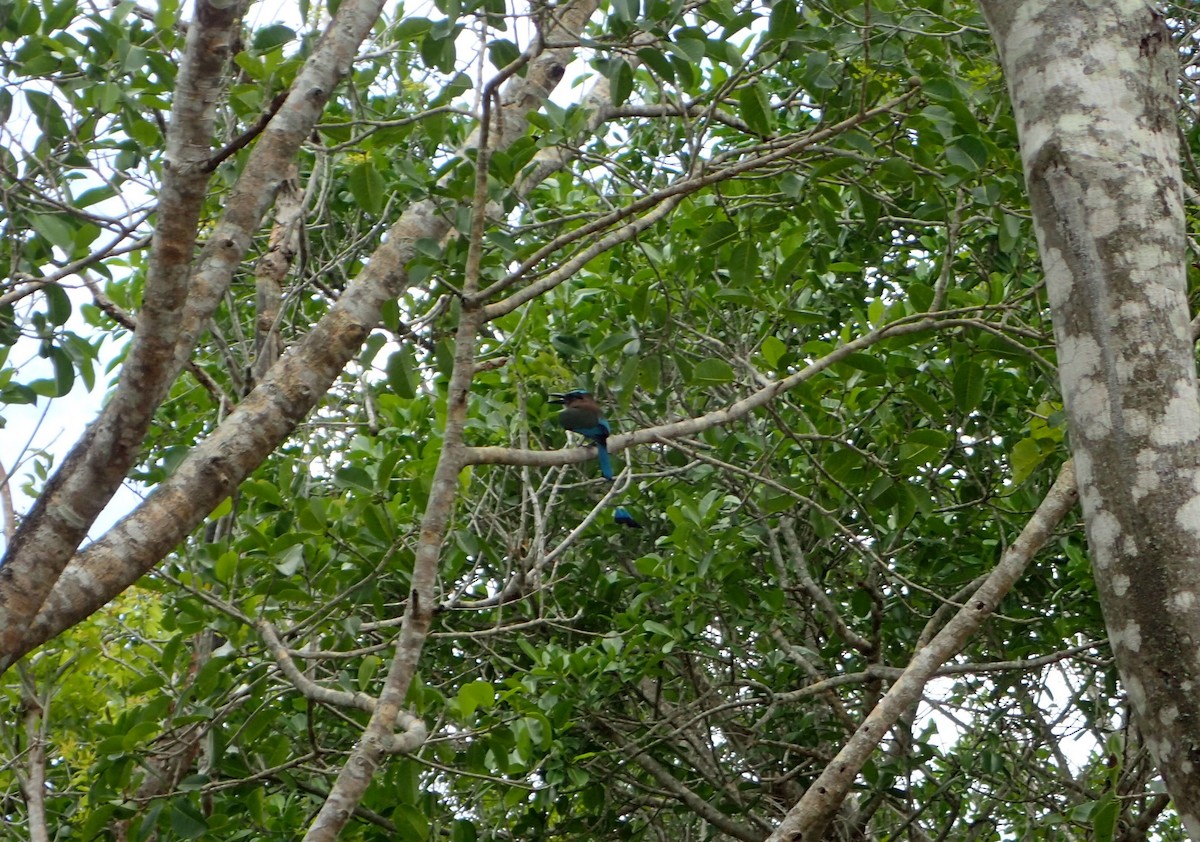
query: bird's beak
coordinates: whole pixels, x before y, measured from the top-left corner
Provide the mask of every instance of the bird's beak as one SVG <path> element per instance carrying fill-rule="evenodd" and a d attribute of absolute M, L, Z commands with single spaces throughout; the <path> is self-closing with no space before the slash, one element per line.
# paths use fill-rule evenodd
<path fill-rule="evenodd" d="M 556 404 L 565 404 L 565 395 L 560 393 L 551 393 L 549 399 L 549 403 Z"/>

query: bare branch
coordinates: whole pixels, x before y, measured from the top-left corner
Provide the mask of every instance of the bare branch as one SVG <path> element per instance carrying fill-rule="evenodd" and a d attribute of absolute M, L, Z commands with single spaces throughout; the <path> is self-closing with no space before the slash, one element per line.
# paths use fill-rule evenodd
<path fill-rule="evenodd" d="M 857 775 L 886 733 L 920 697 L 926 684 L 942 664 L 960 650 L 984 622 L 1023 573 L 1035 554 L 1042 548 L 1060 522 L 1078 501 L 1073 464 L 1067 461 L 1062 468 L 1055 483 L 1018 537 L 1006 551 L 996 567 L 970 600 L 927 646 L 916 652 L 904 673 L 889 690 L 834 759 L 822 772 L 771 835 L 768 842 L 789 842 L 800 839 L 819 839 L 840 807 Z"/>

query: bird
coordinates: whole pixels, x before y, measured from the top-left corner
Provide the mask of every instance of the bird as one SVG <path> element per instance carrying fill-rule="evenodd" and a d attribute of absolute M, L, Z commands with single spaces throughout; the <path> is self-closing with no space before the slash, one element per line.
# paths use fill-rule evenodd
<path fill-rule="evenodd" d="M 604 418 L 601 410 L 591 393 L 585 390 L 574 390 L 564 393 L 551 393 L 550 402 L 564 407 L 558 414 L 558 422 L 564 429 L 575 432 L 588 438 L 596 445 L 598 462 L 602 476 L 608 481 L 612 481 L 614 477 L 611 461 L 606 444 L 611 431 L 610 425 Z"/>
<path fill-rule="evenodd" d="M 600 407 L 591 394 L 585 390 L 574 390 L 564 393 L 551 393 L 550 402 L 565 407 L 558 413 L 558 422 L 565 429 L 580 434 L 591 440 L 597 446 L 597 457 L 602 477 L 611 482 L 614 478 L 610 456 L 606 444 L 612 428 L 602 415 Z M 626 508 L 619 506 L 614 511 L 613 522 L 629 528 L 642 528 L 640 524 Z"/>

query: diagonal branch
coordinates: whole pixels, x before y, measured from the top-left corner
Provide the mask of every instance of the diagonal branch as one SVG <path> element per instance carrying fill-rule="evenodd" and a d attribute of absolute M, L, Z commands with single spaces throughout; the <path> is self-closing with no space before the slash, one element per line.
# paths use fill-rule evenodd
<path fill-rule="evenodd" d="M 1056 481 L 1022 531 L 984 583 L 956 615 L 926 646 L 915 653 L 908 667 L 866 718 L 835 758 L 826 767 L 771 835 L 767 842 L 786 842 L 820 839 L 846 797 L 856 777 L 887 732 L 912 705 L 918 702 L 927 683 L 944 663 L 958 652 L 991 614 L 1078 500 L 1073 463 L 1063 464 Z"/>
<path fill-rule="evenodd" d="M 136 459 L 154 412 L 179 370 L 174 365 L 174 352 L 187 295 L 192 254 L 209 177 L 205 169 L 223 77 L 244 11 L 243 3 L 215 3 L 198 1 L 178 77 L 167 142 L 157 224 L 150 252 L 139 328 L 131 343 L 117 388 L 97 421 L 88 428 L 46 486 L 9 545 L 0 573 L 0 653 L 18 649 L 30 619 L 38 612 L 66 564 Z"/>
<path fill-rule="evenodd" d="M 671 199 L 677 199 L 696 192 L 702 188 L 728 180 L 794 156 L 811 147 L 894 110 L 917 94 L 920 88 L 914 86 L 909 91 L 875 107 L 861 112 L 848 119 L 782 143 L 778 148 L 748 156 L 741 160 L 681 179 L 566 233 L 542 246 L 520 264 L 507 276 L 481 291 L 476 298 L 481 301 L 489 300 L 515 284 L 533 268 L 569 243 L 595 234 Z M 556 275 L 553 279 L 544 279 L 485 307 L 487 319 L 499 318 L 542 294 L 566 279 Z"/>
<path fill-rule="evenodd" d="M 227 200 L 225 210 L 198 257 L 175 359 L 179 368 L 188 359 L 223 298 L 280 186 L 292 175 L 295 156 L 313 130 L 334 89 L 349 70 L 358 47 L 382 13 L 383 0 L 354 0 L 342 3 L 311 56 L 307 60 L 283 102 L 254 145 Z"/>
<path fill-rule="evenodd" d="M 760 831 L 744 826 L 701 797 L 673 775 L 669 769 L 644 751 L 637 751 L 628 759 L 651 775 L 659 785 L 707 822 L 727 835 L 744 842 L 760 842 L 762 835 Z M 612 736 L 625 753 L 635 750 L 632 744 L 617 729 L 602 723 L 605 731 Z"/>
<path fill-rule="evenodd" d="M 209 438 L 197 444 L 187 459 L 130 514 L 73 560 L 19 642 L 0 648 L 0 670 L 6 669 L 22 654 L 89 616 L 151 569 L 248 476 L 294 429 L 315 406 L 378 323 L 383 305 L 397 298 L 408 283 L 406 265 L 417 255 L 416 244 L 425 239 L 440 241 L 450 232 L 453 214 L 443 212 L 431 199 L 412 204 L 394 225 L 362 271 L 305 338 L 287 352 Z M 540 105 L 561 78 L 572 54 L 566 47 L 546 51 L 530 62 L 525 74 L 507 80 L 496 120 L 497 149 L 506 147 L 524 134 L 515 125 Z M 581 31 L 595 7 L 595 0 L 584 0 L 555 10 L 559 25 L 570 31 Z M 269 138 L 270 128 L 259 144 Z"/>
<path fill-rule="evenodd" d="M 135 336 L 113 398 L 70 453 L 24 521 L 0 568 L 0 666 L 11 666 L 13 653 L 30 649 L 31 622 L 55 586 L 69 559 L 136 459 L 155 409 L 181 370 L 220 301 L 297 149 L 311 130 L 338 80 L 347 72 L 355 51 L 380 13 L 383 0 L 349 0 L 341 5 L 328 31 L 299 74 L 288 97 L 254 149 L 224 213 L 193 269 L 192 258 L 209 171 L 210 141 L 222 73 L 238 33 L 242 4 L 199 4 L 189 34 L 169 132 L 164 181 L 143 306 Z"/>

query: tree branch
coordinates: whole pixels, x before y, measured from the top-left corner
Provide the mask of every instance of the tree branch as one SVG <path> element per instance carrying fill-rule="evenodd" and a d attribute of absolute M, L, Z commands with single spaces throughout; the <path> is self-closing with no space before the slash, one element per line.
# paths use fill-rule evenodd
<path fill-rule="evenodd" d="M 166 151 L 156 228 L 151 247 L 139 324 L 111 399 L 48 482 L 9 545 L 0 570 L 0 657 L 23 648 L 30 622 L 42 606 L 66 564 L 137 458 L 154 412 L 179 370 L 172 365 L 191 272 L 191 259 L 209 176 L 202 165 L 207 158 L 224 68 L 228 62 L 244 8 L 243 3 L 214 4 L 205 0 L 197 3 L 177 81 Z"/>
<path fill-rule="evenodd" d="M 1054 484 L 1019 536 L 1006 551 L 996 567 L 970 600 L 927 646 L 915 653 L 909 665 L 830 764 L 826 767 L 771 835 L 767 842 L 793 842 L 819 839 L 842 804 L 859 772 L 884 736 L 904 712 L 921 697 L 925 685 L 943 663 L 958 652 L 991 614 L 1078 499 L 1072 462 L 1063 465 Z"/>

